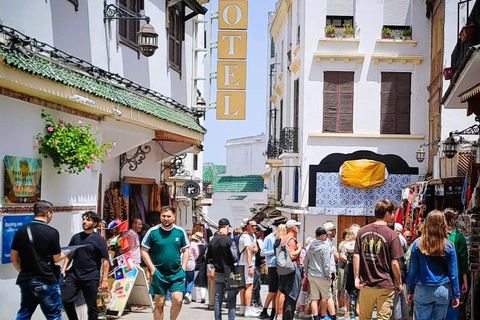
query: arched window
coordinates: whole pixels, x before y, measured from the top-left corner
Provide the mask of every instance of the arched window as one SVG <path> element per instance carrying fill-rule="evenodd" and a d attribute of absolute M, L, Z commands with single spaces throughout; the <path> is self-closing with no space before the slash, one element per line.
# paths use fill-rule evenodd
<path fill-rule="evenodd" d="M 279 202 L 282 198 L 282 185 L 283 181 L 282 176 L 282 172 L 279 172 L 277 182 L 277 199 Z"/>

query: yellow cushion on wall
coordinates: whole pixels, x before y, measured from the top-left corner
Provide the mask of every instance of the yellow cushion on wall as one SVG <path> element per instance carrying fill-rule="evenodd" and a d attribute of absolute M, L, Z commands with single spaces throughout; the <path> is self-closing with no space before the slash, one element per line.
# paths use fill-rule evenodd
<path fill-rule="evenodd" d="M 384 184 L 386 175 L 385 164 L 377 161 L 364 159 L 352 160 L 344 162 L 341 167 L 341 176 L 342 186 L 351 187 L 362 189 L 368 189 L 381 187 Z"/>

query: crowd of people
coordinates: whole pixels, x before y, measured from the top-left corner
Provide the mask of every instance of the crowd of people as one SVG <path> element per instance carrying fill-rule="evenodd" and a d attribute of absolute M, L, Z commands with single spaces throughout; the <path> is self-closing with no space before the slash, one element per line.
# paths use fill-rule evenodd
<path fill-rule="evenodd" d="M 300 222 L 293 220 L 267 229 L 254 219 L 245 220 L 241 227 L 233 230 L 228 219 L 219 219 L 217 232 L 210 237 L 206 232 L 191 232 L 175 225 L 175 207 L 164 207 L 146 227 L 140 219 L 133 219 L 126 234 L 132 258 L 139 268 L 143 267 L 149 283 L 149 291 L 154 300 L 154 320 L 163 320 L 165 306 L 170 306 L 170 320 L 176 320 L 184 303 L 198 302 L 206 304 L 208 292 L 208 309 L 213 310 L 215 320 L 221 320 L 223 307 L 227 309 L 228 319 L 234 320 L 236 316 L 277 320 L 291 320 L 295 318 L 337 319 L 337 314 L 349 318 L 371 319 L 374 311 L 378 320 L 395 319 L 446 319 L 459 319 L 460 296 L 467 294 L 469 273 L 467 248 L 465 238 L 456 228 L 458 214 L 454 209 L 436 210 L 427 214 L 416 238 L 400 224 L 394 222 L 396 207 L 390 199 L 377 202 L 374 210 L 376 221 L 363 227 L 353 224 L 343 231 L 337 247 L 334 242 L 337 235 L 335 223 L 328 221 L 318 227 L 313 237 L 308 237 L 304 246 L 298 239 Z M 12 243 L 11 262 L 19 272 L 17 283 L 21 290 L 21 305 L 16 319 L 29 319 L 39 304 L 47 319 L 62 319 L 62 310 L 72 320 L 77 319 L 74 301 L 78 293 L 82 292 L 87 306 L 89 320 L 98 319 L 97 292 L 109 290 L 107 279 L 110 268 L 107 243 L 95 230 L 101 219 L 93 212 L 83 213 L 83 231 L 73 236 L 69 244 L 74 254 L 60 251 L 59 232 L 48 225 L 53 216 L 53 205 L 46 201 L 39 201 L 34 206 L 34 221 L 17 232 Z M 268 293 L 262 300 L 260 292 L 262 273 L 267 277 Z M 64 259 L 63 267 L 55 265 Z"/>

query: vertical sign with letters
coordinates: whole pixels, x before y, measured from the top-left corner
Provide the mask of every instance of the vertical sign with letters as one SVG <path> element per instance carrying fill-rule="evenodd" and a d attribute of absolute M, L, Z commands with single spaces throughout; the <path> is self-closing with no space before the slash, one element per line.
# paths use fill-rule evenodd
<path fill-rule="evenodd" d="M 217 119 L 222 120 L 244 120 L 246 112 L 246 78 L 247 66 L 246 62 L 247 56 L 247 38 L 248 16 L 248 0 L 219 0 L 218 51 L 217 78 Z"/>

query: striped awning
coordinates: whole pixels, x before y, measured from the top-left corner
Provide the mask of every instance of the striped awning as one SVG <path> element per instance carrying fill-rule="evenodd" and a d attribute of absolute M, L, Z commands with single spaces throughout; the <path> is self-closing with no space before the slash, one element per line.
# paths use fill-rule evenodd
<path fill-rule="evenodd" d="M 480 82 L 478 82 L 466 90 L 460 93 L 458 96 L 460 98 L 460 102 L 462 102 L 463 103 L 467 101 L 471 98 L 475 96 L 480 93 Z"/>

